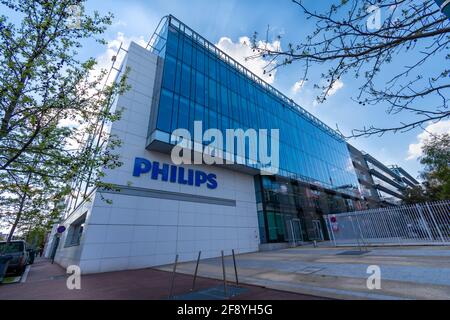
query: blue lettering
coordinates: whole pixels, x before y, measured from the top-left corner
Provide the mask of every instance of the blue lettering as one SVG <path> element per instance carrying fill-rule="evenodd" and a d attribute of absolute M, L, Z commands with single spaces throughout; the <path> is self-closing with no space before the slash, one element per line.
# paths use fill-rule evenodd
<path fill-rule="evenodd" d="M 175 183 L 177 179 L 177 166 L 173 165 L 171 166 L 170 181 L 170 182 Z"/>
<path fill-rule="evenodd" d="M 185 181 L 184 175 L 185 169 L 182 167 L 179 168 L 178 183 L 181 184 L 185 185 L 189 182 L 186 180 Z"/>
<path fill-rule="evenodd" d="M 192 185 L 190 186 L 194 185 L 194 171 L 192 169 L 188 169 L 188 185 Z"/>
<path fill-rule="evenodd" d="M 202 184 L 207 182 L 207 177 L 206 173 L 205 173 L 201 171 L 196 171 L 195 174 L 195 186 L 199 187 Z"/>
<path fill-rule="evenodd" d="M 162 174 L 162 181 L 168 181 L 169 175 L 169 165 L 167 164 L 163 164 L 163 168 L 161 170 L 159 167 L 159 162 L 155 161 L 153 161 L 153 165 L 151 177 L 153 180 L 157 180 L 158 179 L 158 175 Z"/>
<path fill-rule="evenodd" d="M 169 181 L 172 183 L 176 183 L 184 185 L 189 185 L 198 187 L 206 183 L 207 189 L 216 189 L 218 185 L 216 174 L 212 173 L 208 174 L 200 170 L 187 169 L 180 167 L 175 166 L 177 165 L 162 164 L 162 169 L 160 162 L 156 161 L 150 162 L 152 161 L 136 157 L 134 163 L 133 176 L 138 177 L 142 174 L 151 172 L 151 179 L 156 180 L 160 178 L 163 181 Z M 187 178 L 185 174 L 186 170 L 187 170 Z"/>
<path fill-rule="evenodd" d="M 138 177 L 143 173 L 147 173 L 150 172 L 152 165 L 150 161 L 142 158 L 135 158 L 135 160 L 133 172 L 133 176 Z"/>
<path fill-rule="evenodd" d="M 216 189 L 218 184 L 216 180 L 217 178 L 216 174 L 210 173 L 212 174 L 208 174 L 207 177 L 208 182 L 207 184 L 207 188 L 212 189 Z"/>

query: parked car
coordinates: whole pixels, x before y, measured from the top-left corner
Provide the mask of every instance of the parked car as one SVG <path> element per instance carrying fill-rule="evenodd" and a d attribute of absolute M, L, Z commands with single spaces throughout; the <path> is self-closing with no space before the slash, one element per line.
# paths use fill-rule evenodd
<path fill-rule="evenodd" d="M 29 253 L 26 242 L 22 240 L 14 240 L 8 244 L 5 242 L 0 242 L 0 255 L 11 256 L 13 257 L 9 262 L 7 273 L 13 272 L 17 275 L 21 275 L 25 270 L 26 266 L 29 262 Z"/>

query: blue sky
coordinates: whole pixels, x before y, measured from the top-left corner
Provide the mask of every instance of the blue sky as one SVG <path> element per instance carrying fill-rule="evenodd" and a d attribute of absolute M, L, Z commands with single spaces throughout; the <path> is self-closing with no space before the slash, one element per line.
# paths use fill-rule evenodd
<path fill-rule="evenodd" d="M 286 47 L 288 42 L 297 43 L 313 30 L 297 5 L 288 0 L 272 1 L 267 0 L 251 1 L 221 0 L 155 0 L 149 1 L 89 0 L 87 6 L 87 10 L 110 11 L 115 15 L 115 22 L 107 31 L 104 37 L 109 41 L 109 54 L 104 46 L 89 42 L 79 53 L 84 57 L 98 57 L 105 65 L 109 63 L 110 56 L 120 41 L 132 40 L 142 42 L 148 40 L 162 16 L 171 13 L 212 42 L 217 44 L 223 36 L 229 38 L 227 45 L 240 53 L 239 38 L 250 37 L 256 31 L 263 35 L 270 24 L 269 41 L 273 41 L 278 34 L 282 34 L 281 47 Z M 342 86 L 323 104 L 316 105 L 313 101 L 317 93 L 312 86 L 313 80 L 319 80 L 320 73 L 325 70 L 322 66 L 312 67 L 310 79 L 296 94 L 292 89 L 295 83 L 300 80 L 303 71 L 300 64 L 294 64 L 288 67 L 277 70 L 272 84 L 281 91 L 290 96 L 306 109 L 333 128 L 338 124 L 341 131 L 348 134 L 352 128 L 359 128 L 373 124 L 381 126 L 398 125 L 399 121 L 408 120 L 404 115 L 395 117 L 386 114 L 384 106 L 370 107 L 363 107 L 351 100 L 358 88 L 359 82 L 350 76 L 342 79 Z M 426 136 L 421 128 L 402 134 L 388 134 L 382 137 L 375 136 L 349 140 L 353 145 L 373 155 L 386 164 L 399 164 L 416 176 L 420 168 L 419 162 L 408 153 L 409 148 L 417 153 L 420 148 L 418 141 Z M 400 57 L 388 67 L 387 73 L 404 68 L 405 58 Z M 446 61 L 435 58 L 424 70 L 438 68 Z M 319 10 L 328 6 L 334 1 L 310 1 Z M 450 131 L 450 121 L 430 127 L 439 130 Z"/>

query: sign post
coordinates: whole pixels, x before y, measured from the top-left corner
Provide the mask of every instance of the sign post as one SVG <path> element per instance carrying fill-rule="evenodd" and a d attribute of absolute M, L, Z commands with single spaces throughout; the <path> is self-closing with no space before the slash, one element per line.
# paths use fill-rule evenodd
<path fill-rule="evenodd" d="M 53 246 L 51 256 L 51 262 L 53 265 L 56 254 L 57 249 L 59 245 L 60 240 L 62 233 L 67 229 L 62 225 L 57 228 L 57 232 L 54 236 Z"/>

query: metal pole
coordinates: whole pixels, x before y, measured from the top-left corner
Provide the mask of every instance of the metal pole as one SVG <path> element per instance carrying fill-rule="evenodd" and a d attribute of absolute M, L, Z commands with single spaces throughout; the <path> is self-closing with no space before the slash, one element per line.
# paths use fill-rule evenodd
<path fill-rule="evenodd" d="M 236 283 L 237 287 L 239 284 L 237 270 L 235 255 L 234 249 L 232 249 L 232 253 L 234 266 L 235 273 Z"/>
<path fill-rule="evenodd" d="M 58 246 L 59 246 L 60 238 L 59 234 L 54 236 L 54 241 L 51 256 L 51 264 L 54 264 L 55 259 Z"/>
<path fill-rule="evenodd" d="M 335 235 L 335 231 L 333 229 L 333 225 L 330 218 L 330 215 L 328 215 L 327 218 L 329 227 L 331 231 L 332 239 L 335 247 L 337 247 L 336 239 Z M 336 223 L 338 222 L 336 218 Z"/>
<path fill-rule="evenodd" d="M 194 290 L 197 276 L 198 268 L 201 255 L 201 251 L 199 251 L 196 265 L 194 276 L 193 283 L 191 291 L 193 291 Z"/>
<path fill-rule="evenodd" d="M 367 245 L 365 241 L 365 238 L 363 236 L 362 231 L 358 217 L 357 215 L 356 217 L 356 221 L 358 226 L 359 232 L 361 238 L 361 242 L 363 246 L 365 251 L 369 251 L 367 247 Z"/>
<path fill-rule="evenodd" d="M 353 221 L 353 217 L 349 215 L 348 217 L 350 221 L 352 226 L 353 234 L 357 242 L 357 244 L 359 251 L 362 251 L 361 245 L 360 244 L 359 237 L 357 236 Z"/>
<path fill-rule="evenodd" d="M 442 234 L 440 230 L 439 225 L 438 225 L 431 209 L 428 204 L 429 203 L 425 203 L 425 204 L 427 207 L 431 217 L 434 223 L 440 237 L 443 244 L 445 242 Z"/>
<path fill-rule="evenodd" d="M 227 293 L 226 276 L 225 268 L 224 257 L 224 253 L 222 249 L 221 253 L 222 261 L 223 277 L 224 292 L 224 296 L 227 297 Z"/>
<path fill-rule="evenodd" d="M 293 219 L 289 220 L 291 231 L 292 239 L 294 247 L 296 246 L 296 241 L 293 228 L 293 224 L 292 220 Z"/>
<path fill-rule="evenodd" d="M 171 286 L 169 295 L 169 299 L 171 299 L 172 298 L 174 283 L 176 271 L 177 264 L 179 255 L 177 253 L 176 255 L 175 262 L 173 268 L 173 272 Z"/>
<path fill-rule="evenodd" d="M 436 208 L 432 202 L 431 207 L 429 203 L 426 203 L 427 207 L 430 211 L 434 208 L 433 211 L 435 213 L 437 221 L 439 222 L 438 231 L 439 229 L 440 233 L 443 237 L 443 242 L 446 242 L 446 238 L 445 229 L 446 222 L 444 218 L 437 209 L 437 206 Z M 435 209 L 437 210 L 434 210 Z M 443 232 L 445 233 L 442 233 Z"/>
<path fill-rule="evenodd" d="M 419 204 L 416 204 L 416 207 L 419 213 L 421 221 L 422 221 L 423 226 L 424 226 L 428 236 L 431 242 L 433 241 L 433 238 L 428 226 L 424 218 L 422 209 Z"/>
<path fill-rule="evenodd" d="M 449 243 L 450 239 L 450 213 L 449 215 L 450 209 L 450 200 L 446 203 L 442 201 L 443 202 L 437 202 L 433 203 L 434 208 L 435 208 L 437 213 L 441 215 L 442 219 L 443 222 L 444 220 L 443 228 L 444 226 L 443 230 L 445 234 L 445 239 L 446 243 Z"/>

